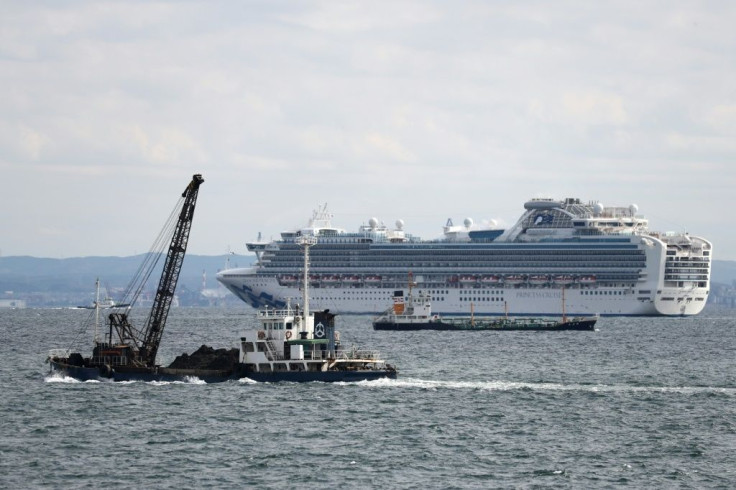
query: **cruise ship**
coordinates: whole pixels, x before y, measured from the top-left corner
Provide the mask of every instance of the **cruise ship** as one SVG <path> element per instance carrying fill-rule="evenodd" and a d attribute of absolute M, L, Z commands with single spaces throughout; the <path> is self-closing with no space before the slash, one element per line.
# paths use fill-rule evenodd
<path fill-rule="evenodd" d="M 598 202 L 583 202 L 575 197 L 562 200 L 532 199 L 524 204 L 524 211 L 517 223 L 505 229 L 475 225 L 470 218 L 457 227 L 448 219 L 440 239 L 424 240 L 405 232 L 401 219 L 393 229 L 372 218 L 354 233 L 334 226 L 326 205 L 315 210 L 306 227 L 282 232 L 279 239 L 269 242 L 260 240 L 245 244 L 257 259 L 252 267 L 223 270 L 216 279 L 249 305 L 282 308 L 289 300 L 300 298 L 302 254 L 298 241 L 301 236 L 313 236 L 317 242 L 312 248 L 309 281 L 313 308 L 352 314 L 378 314 L 390 302 L 396 290 L 405 289 L 411 275 L 415 293 L 428 295 L 437 314 L 513 315 L 593 315 L 624 316 L 695 315 L 704 309 L 709 292 L 712 244 L 705 239 L 685 233 L 660 233 L 649 231 L 647 218 L 638 214 L 638 206 L 608 207 Z"/>

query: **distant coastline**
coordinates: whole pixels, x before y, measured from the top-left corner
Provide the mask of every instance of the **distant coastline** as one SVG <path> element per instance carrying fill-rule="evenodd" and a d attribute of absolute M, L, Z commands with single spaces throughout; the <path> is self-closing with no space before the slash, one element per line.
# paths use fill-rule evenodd
<path fill-rule="evenodd" d="M 96 278 L 107 289 L 113 299 L 124 290 L 142 262 L 144 255 L 125 257 L 86 257 L 61 259 L 39 258 L 26 256 L 0 257 L 0 307 L 12 308 L 31 307 L 71 307 L 79 305 L 91 304 L 94 299 Z M 242 302 L 218 284 L 215 278 L 217 272 L 227 267 L 243 267 L 251 265 L 255 256 L 233 255 L 205 256 L 189 254 L 184 261 L 177 288 L 177 296 L 181 306 L 235 305 L 243 306 Z M 149 288 L 155 292 L 156 284 L 149 284 Z"/>

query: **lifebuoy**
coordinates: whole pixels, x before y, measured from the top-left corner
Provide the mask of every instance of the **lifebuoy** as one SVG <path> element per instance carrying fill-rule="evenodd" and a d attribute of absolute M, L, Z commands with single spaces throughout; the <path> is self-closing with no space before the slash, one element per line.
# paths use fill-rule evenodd
<path fill-rule="evenodd" d="M 286 337 L 286 339 L 290 339 L 292 336 L 292 332 L 289 330 L 287 330 L 285 335 Z"/>
<path fill-rule="evenodd" d="M 265 332 L 263 331 L 258 331 L 258 339 L 262 339 L 261 340 L 265 338 Z"/>

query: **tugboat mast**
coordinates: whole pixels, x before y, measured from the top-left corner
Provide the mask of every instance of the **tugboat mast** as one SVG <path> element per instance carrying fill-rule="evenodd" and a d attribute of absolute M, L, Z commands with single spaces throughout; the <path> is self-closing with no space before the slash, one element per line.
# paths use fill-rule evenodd
<path fill-rule="evenodd" d="M 303 316 L 305 320 L 302 324 L 302 328 L 306 330 L 306 323 L 310 313 L 309 308 L 309 294 L 308 290 L 309 282 L 309 248 L 317 243 L 316 237 L 312 236 L 305 236 L 300 237 L 298 244 L 304 248 L 304 265 L 303 288 Z"/>

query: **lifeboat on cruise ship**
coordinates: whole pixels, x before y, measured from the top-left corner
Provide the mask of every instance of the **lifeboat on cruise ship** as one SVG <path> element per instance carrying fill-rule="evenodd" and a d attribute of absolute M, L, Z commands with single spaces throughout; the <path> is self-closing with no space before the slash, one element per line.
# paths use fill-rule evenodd
<path fill-rule="evenodd" d="M 504 282 L 507 284 L 516 285 L 516 284 L 520 284 L 525 282 L 525 277 L 522 275 L 509 275 L 504 278 Z"/>
<path fill-rule="evenodd" d="M 358 284 L 362 282 L 359 276 L 355 275 L 350 275 L 346 276 L 342 276 L 344 277 L 342 279 L 344 283 L 349 284 Z"/>
<path fill-rule="evenodd" d="M 592 284 L 596 283 L 596 276 L 592 275 L 586 275 L 588 276 L 583 276 L 578 280 L 582 284 Z"/>
<path fill-rule="evenodd" d="M 574 277 L 570 275 L 559 275 L 554 277 L 554 283 L 560 285 L 568 285 L 573 283 L 574 281 Z"/>
<path fill-rule="evenodd" d="M 549 281 L 549 277 L 546 275 L 531 275 L 529 278 L 529 283 L 533 285 L 540 285 L 547 284 Z"/>
<path fill-rule="evenodd" d="M 481 282 L 485 284 L 496 284 L 500 282 L 501 282 L 501 277 L 497 275 L 485 275 L 481 277 Z"/>
<path fill-rule="evenodd" d="M 323 284 L 332 285 L 336 284 L 340 282 L 340 276 L 332 275 L 326 275 L 322 277 L 321 281 Z"/>
<path fill-rule="evenodd" d="M 279 278 L 278 280 L 281 285 L 285 285 L 290 286 L 295 284 L 298 282 L 298 278 L 296 276 L 292 275 L 285 275 L 280 277 Z"/>
<path fill-rule="evenodd" d="M 462 284 L 474 284 L 477 280 L 476 276 L 472 275 L 461 275 L 459 278 L 459 282 Z"/>
<path fill-rule="evenodd" d="M 367 284 L 371 284 L 375 285 L 376 284 L 380 284 L 382 280 L 382 277 L 378 275 L 370 275 L 365 278 L 365 283 Z"/>

